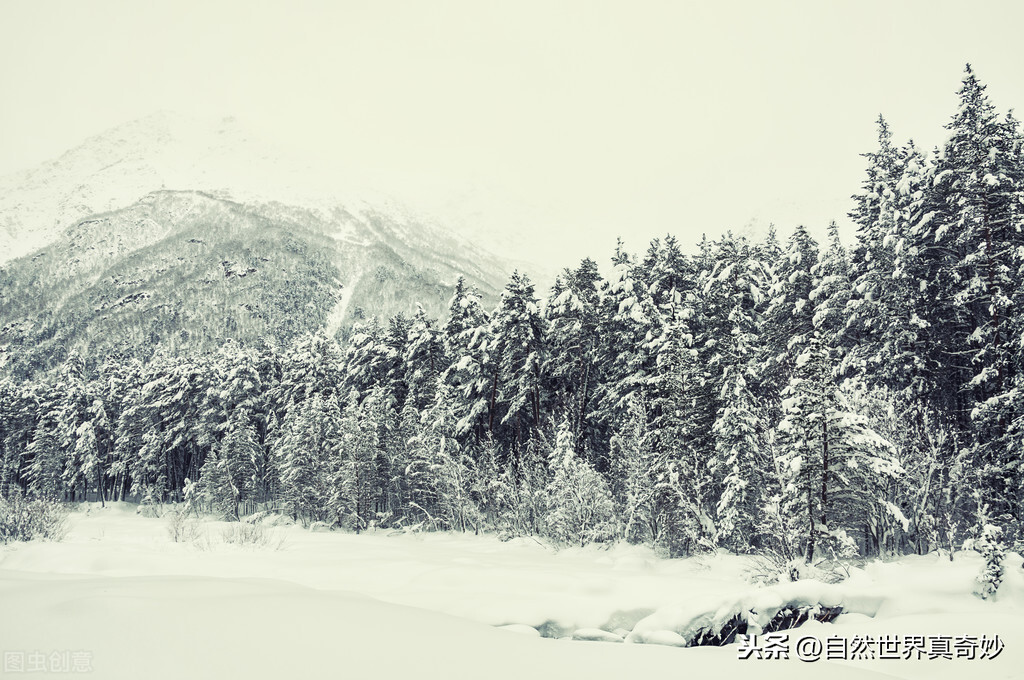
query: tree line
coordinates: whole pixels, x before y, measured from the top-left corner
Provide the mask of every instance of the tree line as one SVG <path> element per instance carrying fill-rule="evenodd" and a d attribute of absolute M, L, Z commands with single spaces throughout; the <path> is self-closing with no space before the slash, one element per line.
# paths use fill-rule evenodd
<path fill-rule="evenodd" d="M 821 245 L 801 226 L 781 241 L 773 231 L 758 241 L 732 234 L 699 243 L 690 255 L 669 235 L 636 257 L 617 247 L 607 277 L 590 258 L 563 272 L 542 300 L 527 276 L 514 272 L 493 311 L 461 278 L 441 321 L 419 312 L 358 324 L 344 345 L 323 334 L 306 334 L 286 347 L 228 342 L 214 353 L 176 356 L 158 347 L 151 358 L 70 356 L 59 369 L 26 380 L 0 379 L 0 493 L 79 498 L 198 501 L 233 519 L 244 502 L 272 503 L 301 520 L 358 529 L 380 526 L 543 534 L 563 543 L 621 540 L 650 544 L 678 556 L 717 547 L 806 559 L 951 550 L 995 526 L 1010 543 L 1022 540 L 1022 491 L 1024 303 L 1024 138 L 1012 114 L 1000 115 L 968 65 L 944 145 L 926 153 L 912 143 L 898 147 L 884 118 L 852 214 L 856 242 L 845 248 L 833 223 Z"/>

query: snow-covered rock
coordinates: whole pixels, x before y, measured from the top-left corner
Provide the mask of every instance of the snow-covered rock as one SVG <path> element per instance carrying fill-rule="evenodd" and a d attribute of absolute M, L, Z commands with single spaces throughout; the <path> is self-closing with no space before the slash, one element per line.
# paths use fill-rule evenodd
<path fill-rule="evenodd" d="M 541 637 L 540 632 L 534 627 L 524 624 L 505 624 L 507 625 L 498 626 L 499 629 L 532 637 Z"/>
<path fill-rule="evenodd" d="M 579 641 L 594 641 L 620 643 L 624 641 L 623 636 L 604 630 L 592 628 L 580 628 L 573 632 L 572 639 Z"/>

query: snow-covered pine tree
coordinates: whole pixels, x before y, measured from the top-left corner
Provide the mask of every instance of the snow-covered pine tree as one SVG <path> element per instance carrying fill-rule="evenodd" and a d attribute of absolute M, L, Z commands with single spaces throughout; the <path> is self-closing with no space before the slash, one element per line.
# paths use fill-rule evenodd
<path fill-rule="evenodd" d="M 140 440 L 140 445 L 130 467 L 131 493 L 139 499 L 141 505 L 153 505 L 164 501 L 167 487 L 167 469 L 164 459 L 161 437 L 157 431 L 151 429 L 143 430 Z"/>
<path fill-rule="evenodd" d="M 637 275 L 646 285 L 655 307 L 660 310 L 663 317 L 670 323 L 678 320 L 685 307 L 683 303 L 689 293 L 695 289 L 698 275 L 693 262 L 682 251 L 677 239 L 671 235 L 667 235 L 662 239 L 655 239 L 651 244 Z"/>
<path fill-rule="evenodd" d="M 948 534 L 958 522 L 950 512 L 958 503 L 956 489 L 950 484 L 960 420 L 955 372 L 944 368 L 950 361 L 948 299 L 944 302 L 939 289 L 948 278 L 948 251 L 934 239 L 932 222 L 942 201 L 936 196 L 934 158 L 925 156 L 910 142 L 905 148 L 893 148 L 888 127 L 881 121 L 878 153 L 867 155 L 871 161 L 858 210 L 851 214 L 859 226 L 851 261 L 852 290 L 845 333 L 852 344 L 841 372 L 858 376 L 871 392 L 884 396 L 869 399 L 872 425 L 896 446 L 898 458 L 906 473 L 899 481 L 890 481 L 882 495 L 886 503 L 867 516 L 864 551 L 869 554 L 894 550 L 905 528 L 919 551 L 948 541 Z"/>
<path fill-rule="evenodd" d="M 137 430 L 130 435 L 127 442 L 122 442 L 121 436 L 125 431 L 122 421 L 123 412 L 133 404 L 133 395 L 137 395 L 142 383 L 143 370 L 141 363 L 136 359 L 121 361 L 110 356 L 103 364 L 101 370 L 102 380 L 100 384 L 101 397 L 105 405 L 110 426 L 108 475 L 110 479 L 110 497 L 114 502 L 123 500 L 131 485 L 129 470 L 132 464 L 131 457 L 135 454 L 131 444 L 139 442 L 141 435 Z"/>
<path fill-rule="evenodd" d="M 523 447 L 517 460 L 509 461 L 504 464 L 497 484 L 493 485 L 492 492 L 504 502 L 500 513 L 502 534 L 507 537 L 539 535 L 545 531 L 545 522 L 550 506 L 547 492 L 550 479 L 543 455 L 549 448 L 542 432 L 536 438 L 531 440 Z"/>
<path fill-rule="evenodd" d="M 404 475 L 408 460 L 408 442 L 414 434 L 403 421 L 388 398 L 383 387 L 377 387 L 362 404 L 362 411 L 369 442 L 376 446 L 370 470 L 373 506 L 372 516 L 380 525 L 387 526 L 401 522 L 408 507 L 408 486 Z M 408 412 L 416 413 L 411 404 L 407 403 L 405 407 Z M 413 416 L 411 422 L 416 422 L 417 418 Z"/>
<path fill-rule="evenodd" d="M 593 260 L 586 258 L 575 271 L 567 269 L 556 281 L 543 313 L 547 324 L 546 337 L 547 354 L 542 372 L 549 379 L 550 409 L 569 414 L 572 430 L 578 447 L 595 449 L 601 444 L 602 433 L 588 417 L 594 408 L 595 388 L 602 380 L 601 365 L 597 360 L 600 343 L 598 331 L 601 277 Z"/>
<path fill-rule="evenodd" d="M 784 447 L 788 445 L 776 430 L 767 430 L 763 442 L 763 452 L 770 461 L 770 466 L 765 472 L 764 504 L 755 516 L 757 531 L 765 540 L 758 553 L 768 561 L 770 568 L 776 573 L 767 575 L 797 580 L 799 576 L 799 551 L 803 528 L 800 515 L 792 512 L 786 501 L 793 491 L 790 487 L 793 472 L 789 466 L 790 458 Z"/>
<path fill-rule="evenodd" d="M 27 390 L 23 383 L 18 383 L 5 376 L 0 378 L 0 497 L 6 497 L 15 490 L 24 488 L 24 452 L 31 440 L 35 418 L 34 409 L 29 408 L 26 396 Z"/>
<path fill-rule="evenodd" d="M 387 395 L 396 409 L 401 409 L 408 400 L 411 386 L 408 381 L 409 367 L 404 362 L 412 335 L 413 320 L 400 313 L 388 319 L 388 324 L 382 339 L 381 358 L 382 382 L 359 387 L 361 396 L 367 393 L 379 384 L 383 385 Z"/>
<path fill-rule="evenodd" d="M 826 344 L 813 332 L 803 351 L 797 358 L 793 376 L 784 395 L 783 407 L 785 415 L 778 428 L 781 459 L 777 464 L 786 481 L 783 491 L 781 512 L 798 519 L 802 551 L 806 562 L 811 563 L 815 557 L 833 551 L 840 555 L 856 552 L 856 543 L 849 533 L 860 525 L 850 520 L 851 516 L 862 519 L 864 505 L 877 485 L 873 480 L 901 474 L 891 445 L 871 429 L 864 416 L 853 411 L 844 395 L 833 382 L 832 366 Z"/>
<path fill-rule="evenodd" d="M 765 459 L 761 449 L 761 440 L 765 427 L 764 417 L 754 400 L 748 385 L 750 373 L 746 365 L 735 365 L 727 368 L 722 390 L 722 406 L 714 426 L 716 445 L 715 457 L 718 474 L 722 476 L 722 491 L 717 504 L 717 542 L 739 552 L 744 552 L 758 547 L 758 538 L 755 531 L 757 510 L 763 505 L 764 484 L 762 478 Z"/>
<path fill-rule="evenodd" d="M 717 495 L 712 468 L 714 449 L 713 426 L 718 406 L 718 397 L 703 351 L 709 349 L 705 341 L 699 348 L 690 348 L 690 337 L 677 322 L 668 328 L 668 341 L 663 345 L 658 358 L 658 388 L 651 434 L 658 455 L 656 473 L 655 504 L 659 533 L 657 542 L 673 556 L 686 555 L 712 547 L 717 530 L 714 519 L 715 500 Z"/>
<path fill-rule="evenodd" d="M 943 327 L 928 320 L 940 319 L 942 302 L 936 299 L 936 277 L 943 269 L 944 252 L 929 238 L 926 199 L 930 200 L 935 170 L 933 159 L 919 151 L 911 139 L 902 154 L 905 160 L 892 203 L 893 222 L 882 246 L 892 250 L 892 272 L 880 271 L 877 293 L 878 305 L 872 324 L 877 330 L 872 341 L 862 340 L 851 355 L 864 357 L 861 371 L 868 381 L 888 387 L 910 400 L 922 400 L 937 408 L 942 399 L 935 397 L 941 394 L 939 374 L 942 359 Z M 860 292 L 860 283 L 855 281 L 855 292 Z"/>
<path fill-rule="evenodd" d="M 200 469 L 200 480 L 193 485 L 189 483 L 190 497 L 188 503 L 199 501 L 202 507 L 207 508 L 219 519 L 232 520 L 238 520 L 238 510 L 239 490 L 232 482 L 232 477 L 227 465 L 221 458 L 219 447 L 209 453 Z"/>
<path fill-rule="evenodd" d="M 214 376 L 203 409 L 203 433 L 209 440 L 207 445 L 212 446 L 231 428 L 230 419 L 224 416 L 240 409 L 247 411 L 258 447 L 249 466 L 250 478 L 245 481 L 245 497 L 257 501 L 268 501 L 276 488 L 275 468 L 268 439 L 271 427 L 278 423 L 278 411 L 283 412 L 284 405 L 275 403 L 275 388 L 280 379 L 278 358 L 267 348 L 257 349 L 240 347 L 229 341 L 212 359 L 211 370 Z"/>
<path fill-rule="evenodd" d="M 249 410 L 244 406 L 237 406 L 228 418 L 224 435 L 218 446 L 210 454 L 200 470 L 199 491 L 214 513 L 228 520 L 237 520 L 239 516 L 239 507 L 242 500 L 254 497 L 258 490 L 258 469 L 264 452 L 257 439 L 256 430 Z"/>
<path fill-rule="evenodd" d="M 656 362 L 665 345 L 660 314 L 656 308 L 648 288 L 639 277 L 641 273 L 620 242 L 612 259 L 613 271 L 602 292 L 598 329 L 600 341 L 597 355 L 603 378 L 597 387 L 592 418 L 595 423 L 609 432 L 626 416 L 629 400 L 634 393 L 642 393 L 649 385 L 656 370 Z"/>
<path fill-rule="evenodd" d="M 576 455 L 569 418 L 563 417 L 558 427 L 554 449 L 550 452 L 549 465 L 552 477 L 547 489 L 549 508 L 545 518 L 548 535 L 560 543 L 583 546 L 591 542 L 611 540 L 618 533 L 615 518 L 613 501 L 607 483 L 587 462 Z"/>
<path fill-rule="evenodd" d="M 281 356 L 281 378 L 274 395 L 275 401 L 288 408 L 292 404 L 299 404 L 313 394 L 320 394 L 325 398 L 329 395 L 336 395 L 343 380 L 373 381 L 373 361 L 367 361 L 361 350 L 374 339 L 372 335 L 353 328 L 354 333 L 347 352 L 343 355 L 336 341 L 322 332 L 297 337 Z"/>
<path fill-rule="evenodd" d="M 1019 390 L 1021 348 L 1020 291 L 1024 284 L 1024 169 L 1020 148 L 1021 132 L 1012 116 L 999 120 L 981 85 L 968 67 L 961 92 L 961 108 L 948 127 L 953 131 L 945 147 L 945 159 L 955 178 L 948 201 L 953 197 L 962 205 L 955 227 L 957 248 L 964 254 L 956 271 L 962 279 L 953 301 L 969 309 L 968 327 L 973 330 L 966 340 L 973 373 L 967 387 L 975 402 L 970 414 L 973 432 L 972 465 L 979 472 L 982 489 L 991 510 L 993 522 L 1012 538 L 1024 537 L 1024 514 L 1021 510 L 1024 475 L 1018 450 L 1020 439 L 1011 432 L 1011 424 L 1024 415 L 1024 397 Z"/>
<path fill-rule="evenodd" d="M 443 380 L 454 388 L 452 396 L 458 418 L 460 438 L 471 432 L 478 441 L 489 431 L 489 413 L 492 397 L 496 390 L 497 365 L 491 349 L 489 320 L 480 303 L 480 293 L 474 288 L 467 287 L 464 278 L 460 276 L 448 306 L 449 312 L 442 334 L 442 342 L 444 353 L 449 363 L 442 373 Z"/>
<path fill-rule="evenodd" d="M 480 304 L 480 294 L 475 288 L 468 286 L 464 276 L 460 275 L 457 279 L 452 297 L 448 302 L 448 314 L 440 334 L 444 354 L 456 361 L 465 349 L 464 334 L 467 330 L 479 327 L 484 321 L 486 316 Z"/>
<path fill-rule="evenodd" d="M 86 447 L 92 455 L 84 455 L 83 474 L 94 482 L 102 505 L 106 503 L 106 488 L 111 462 L 111 455 L 113 448 L 113 428 L 107 413 L 107 409 L 102 399 L 97 396 L 93 400 L 88 410 L 89 421 L 86 425 L 92 434 L 92 438 L 95 442 L 95 448 L 91 445 Z"/>
<path fill-rule="evenodd" d="M 819 256 L 818 244 L 801 224 L 789 238 L 782 259 L 772 265 L 767 308 L 765 312 L 763 366 L 760 377 L 765 387 L 765 394 L 776 398 L 788 383 L 794 368 L 795 361 L 813 331 L 813 309 L 809 299 L 814 287 L 813 270 L 817 264 Z"/>
<path fill-rule="evenodd" d="M 1001 528 L 985 521 L 980 536 L 975 543 L 975 549 L 982 555 L 984 562 L 981 571 L 976 578 L 977 584 L 975 591 L 977 595 L 983 599 L 994 599 L 1005 576 L 1005 566 L 1006 548 L 1003 540 Z"/>
<path fill-rule="evenodd" d="M 634 394 L 628 405 L 628 417 L 612 436 L 610 444 L 610 476 L 617 517 L 621 518 L 624 539 L 631 543 L 652 543 L 659 539 L 660 524 L 656 510 L 656 483 L 658 471 L 664 467 L 663 455 L 655 453 L 653 437 L 649 433 L 646 408 L 642 399 Z"/>
<path fill-rule="evenodd" d="M 418 410 L 427 408 L 433 401 L 438 378 L 447 367 L 447 359 L 444 355 L 443 341 L 434 321 L 428 317 L 421 306 L 417 305 L 417 310 L 411 322 L 408 334 L 408 339 L 403 357 L 404 381 L 408 386 L 408 398 Z"/>
<path fill-rule="evenodd" d="M 204 357 L 171 357 L 159 351 L 152 361 L 144 367 L 140 381 L 142 386 L 132 394 L 128 409 L 122 412 L 119 425 L 124 424 L 124 434 L 129 435 L 128 452 L 137 451 L 133 477 L 133 493 L 142 494 L 147 501 L 162 502 L 173 496 L 178 498 L 185 478 L 197 479 L 199 462 L 210 445 L 207 422 L 203 417 L 203 409 L 213 382 L 213 373 Z"/>
<path fill-rule="evenodd" d="M 449 388 L 439 382 L 434 403 L 422 416 L 423 439 L 429 446 L 432 453 L 430 464 L 435 507 L 435 518 L 443 527 L 462 531 L 477 527 L 479 522 L 479 510 L 472 497 L 474 472 L 471 460 L 460 445 L 456 437 L 457 428 L 456 415 L 452 407 Z"/>
<path fill-rule="evenodd" d="M 644 390 L 656 422 L 664 415 L 662 406 L 667 403 L 666 387 L 671 383 L 659 369 L 666 365 L 666 356 L 674 352 L 677 340 L 681 339 L 693 346 L 703 320 L 699 318 L 704 297 L 701 285 L 704 272 L 681 252 L 675 238 L 668 235 L 663 239 L 655 239 L 651 244 L 642 265 L 636 268 L 635 276 L 644 288 L 642 307 L 649 322 L 641 342 L 637 349 L 639 365 L 649 367 L 648 377 L 637 385 Z M 696 263 L 706 263 L 701 257 Z"/>
<path fill-rule="evenodd" d="M 850 371 L 865 375 L 868 380 L 873 380 L 881 365 L 892 361 L 891 351 L 883 348 L 892 332 L 893 322 L 902 323 L 906 316 L 895 313 L 899 299 L 908 296 L 906 291 L 895 292 L 893 288 L 904 284 L 894 277 L 897 246 L 904 248 L 898 229 L 904 223 L 899 218 L 905 199 L 900 190 L 900 182 L 912 155 L 909 150 L 893 146 L 891 129 L 881 114 L 878 119 L 878 146 L 876 151 L 862 154 L 869 161 L 861 191 L 853 197 L 856 207 L 848 214 L 856 225 L 856 242 L 851 251 L 849 274 L 852 295 L 847 304 L 846 332 L 854 343 L 843 372 Z"/>
<path fill-rule="evenodd" d="M 534 287 L 527 276 L 516 271 L 512 275 L 502 294 L 501 303 L 492 320 L 492 335 L 499 368 L 499 376 L 496 399 L 504 409 L 499 422 L 507 428 L 507 441 L 514 458 L 527 441 L 532 438 L 540 424 L 543 378 L 541 370 L 544 363 L 545 350 L 544 345 L 545 325 L 534 292 Z M 492 405 L 492 427 L 496 406 Z"/>
<path fill-rule="evenodd" d="M 927 155 L 918 150 L 911 141 L 906 148 L 906 163 L 898 183 L 893 212 L 895 222 L 889 243 L 894 251 L 890 285 L 884 287 L 883 307 L 888 312 L 880 316 L 883 325 L 879 340 L 872 349 L 880 377 L 879 381 L 915 399 L 923 400 L 939 412 L 946 414 L 956 410 L 953 393 L 949 391 L 959 378 L 945 367 L 949 360 L 951 335 L 948 331 L 950 306 L 942 291 L 949 286 L 949 251 L 935 239 L 933 218 L 944 201 L 935 189 L 937 149 Z"/>
<path fill-rule="evenodd" d="M 347 344 L 343 353 L 343 382 L 333 385 L 343 385 L 343 395 L 347 395 L 351 389 L 356 389 L 360 395 L 367 393 L 375 386 L 384 383 L 388 367 L 388 351 L 385 341 L 386 331 L 377 317 L 372 317 L 364 322 L 357 322 L 353 327 Z M 282 387 L 288 391 L 292 388 L 284 387 L 291 382 L 286 360 L 286 370 L 282 378 Z"/>
<path fill-rule="evenodd" d="M 855 275 L 859 276 L 871 271 L 884 271 L 892 265 L 885 263 L 891 253 L 884 244 L 890 232 L 894 216 L 891 212 L 898 182 L 902 174 L 905 160 L 905 151 L 892 143 L 893 136 L 890 126 L 881 113 L 876 122 L 878 130 L 878 148 L 874 151 L 861 154 L 868 162 L 860 192 L 852 196 L 856 207 L 848 214 L 857 226 L 857 233 L 860 249 L 855 258 Z M 869 276 L 864 282 L 878 280 Z"/>
<path fill-rule="evenodd" d="M 920 328 L 915 354 L 915 390 L 928 407 L 950 422 L 954 431 L 966 435 L 963 444 L 970 448 L 970 466 L 984 471 L 982 475 L 997 524 L 1014 525 L 1012 497 L 1021 484 L 1006 441 L 1009 426 L 1019 411 L 1017 392 L 1012 385 L 1017 369 L 1014 358 L 1014 293 L 1020 289 L 1022 252 L 1020 162 L 1014 134 L 997 114 L 978 78 L 968 65 L 959 93 L 960 106 L 948 125 L 949 137 L 917 184 L 919 188 L 907 211 L 909 261 L 904 268 L 897 258 L 897 270 L 919 288 L 910 323 Z"/>
<path fill-rule="evenodd" d="M 837 224 L 833 221 L 828 226 L 828 247 L 822 254 L 812 272 L 814 279 L 814 286 L 808 298 L 813 303 L 814 313 L 812 320 L 814 328 L 836 354 L 835 360 L 841 365 L 845 362 L 845 357 L 852 343 L 852 338 L 847 331 L 847 307 L 852 295 L 849 258 L 845 249 L 841 242 Z"/>
<path fill-rule="evenodd" d="M 382 492 L 378 484 L 378 457 L 379 453 L 378 426 L 372 419 L 371 399 L 387 401 L 387 390 L 382 386 L 376 386 L 367 399 L 360 405 L 356 390 L 350 392 L 340 416 L 335 435 L 338 439 L 339 450 L 334 461 L 327 459 L 326 464 L 334 466 L 334 487 L 330 503 L 341 524 L 354 528 L 357 533 L 370 527 L 376 516 L 377 503 Z M 331 436 L 325 432 L 325 437 Z"/>
<path fill-rule="evenodd" d="M 26 451 L 26 456 L 32 461 L 28 464 L 27 473 L 30 494 L 41 498 L 56 500 L 63 498 L 65 490 L 63 475 L 65 468 L 65 459 L 53 417 L 44 415 L 36 426 L 32 438 Z"/>
<path fill-rule="evenodd" d="M 508 483 L 511 478 L 509 471 L 502 469 L 500 462 L 500 453 L 497 445 L 490 436 L 475 444 L 470 456 L 474 461 L 471 483 L 471 496 L 475 505 L 479 511 L 479 526 L 489 526 L 504 532 L 511 523 L 508 517 L 512 514 L 514 490 Z"/>
<path fill-rule="evenodd" d="M 942 450 L 944 433 L 928 416 L 917 412 L 918 405 L 908 405 L 890 391 L 878 386 L 871 387 L 857 378 L 842 381 L 837 393 L 840 405 L 859 420 L 865 429 L 887 444 L 878 449 L 880 464 L 875 466 L 856 465 L 840 472 L 846 478 L 843 483 L 857 489 L 849 502 L 836 506 L 835 521 L 844 526 L 863 529 L 850 532 L 860 536 L 860 554 L 891 557 L 907 549 L 909 541 L 934 539 L 934 534 L 918 535 L 933 531 L 936 496 L 943 484 L 939 456 Z M 926 431 L 919 431 L 918 418 L 930 423 Z"/>
<path fill-rule="evenodd" d="M 102 469 L 100 465 L 101 454 L 95 430 L 89 420 L 80 424 L 75 433 L 74 449 L 68 459 L 76 461 L 81 479 L 82 491 L 82 500 L 88 500 L 87 492 L 90 485 L 98 491 L 102 483 Z M 65 475 L 68 468 L 66 466 Z"/>
<path fill-rule="evenodd" d="M 429 427 L 424 424 L 423 415 L 414 409 L 411 404 L 407 404 L 402 414 L 402 419 L 411 433 L 407 444 L 408 450 L 405 468 L 403 474 L 406 491 L 405 506 L 402 514 L 408 521 L 411 527 L 420 528 L 424 526 L 439 528 L 436 516 L 437 493 L 434 462 L 436 441 Z"/>
<path fill-rule="evenodd" d="M 59 440 L 59 445 L 65 456 L 65 467 L 62 475 L 66 494 L 73 500 L 85 491 L 86 478 L 82 469 L 84 464 L 83 455 L 96 454 L 94 441 L 91 452 L 83 441 L 82 447 L 78 447 L 80 426 L 89 418 L 87 413 L 91 400 L 86 390 L 86 383 L 84 361 L 77 351 L 73 350 L 58 371 L 58 381 L 61 386 L 60 399 L 57 405 L 56 416 L 56 424 Z"/>
<path fill-rule="evenodd" d="M 332 472 L 337 469 L 340 456 L 340 430 L 341 412 L 334 394 L 326 396 L 319 392 L 315 392 L 289 411 L 282 425 L 282 435 L 276 440 L 274 453 L 281 485 L 281 500 L 293 516 L 306 524 L 340 518 L 348 508 L 339 509 L 338 503 L 332 502 L 332 491 L 337 488 Z"/>
<path fill-rule="evenodd" d="M 711 430 L 713 437 L 709 466 L 721 491 L 715 508 L 717 516 L 715 540 L 739 551 L 745 551 L 756 545 L 754 514 L 762 504 L 764 461 L 760 448 L 760 441 L 766 427 L 764 413 L 755 400 L 751 383 L 756 382 L 756 362 L 760 354 L 760 310 L 761 296 L 768 277 L 754 250 L 743 238 L 738 239 L 729 234 L 717 244 L 714 268 L 705 276 L 703 308 L 706 326 L 702 344 L 708 370 L 707 380 L 715 391 L 717 410 Z"/>

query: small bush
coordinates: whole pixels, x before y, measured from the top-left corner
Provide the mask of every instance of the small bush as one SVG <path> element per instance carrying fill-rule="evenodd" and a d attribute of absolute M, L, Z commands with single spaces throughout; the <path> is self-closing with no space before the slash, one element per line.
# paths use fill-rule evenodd
<path fill-rule="evenodd" d="M 168 513 L 168 523 L 167 528 L 168 534 L 173 542 L 180 543 L 194 543 L 199 538 L 200 530 L 198 520 L 194 517 L 189 517 L 188 512 L 182 509 L 177 509 Z"/>
<path fill-rule="evenodd" d="M 136 513 L 142 517 L 154 519 L 162 518 L 164 514 L 164 509 L 162 504 L 144 500 L 137 508 Z"/>
<path fill-rule="evenodd" d="M 975 543 L 974 547 L 983 557 L 985 561 L 981 571 L 976 578 L 975 593 L 983 599 L 994 598 L 1005 575 L 1005 564 L 1006 548 L 1003 541 L 1001 528 L 991 524 L 986 524 L 983 528 L 981 536 Z"/>
<path fill-rule="evenodd" d="M 222 536 L 224 543 L 239 545 L 246 545 L 263 548 L 270 548 L 274 550 L 282 549 L 284 542 L 284 538 L 268 530 L 260 524 L 244 523 L 238 523 L 225 529 Z"/>
<path fill-rule="evenodd" d="M 849 569 L 846 563 L 840 560 L 821 560 L 813 564 L 808 564 L 801 558 L 790 558 L 786 554 L 771 550 L 752 557 L 749 565 L 745 572 L 746 581 L 760 585 L 768 585 L 810 579 L 832 584 L 839 583 L 849 577 Z"/>
<path fill-rule="evenodd" d="M 50 500 L 25 498 L 19 494 L 13 494 L 7 498 L 0 498 L 0 543 L 5 544 L 12 541 L 29 541 L 37 538 L 58 541 L 64 538 L 67 532 L 67 509 L 59 502 Z"/>
<path fill-rule="evenodd" d="M 245 518 L 245 522 L 253 524 L 260 524 L 266 526 L 289 526 L 297 523 L 291 517 L 284 515 L 272 510 L 262 510 L 254 513 Z"/>

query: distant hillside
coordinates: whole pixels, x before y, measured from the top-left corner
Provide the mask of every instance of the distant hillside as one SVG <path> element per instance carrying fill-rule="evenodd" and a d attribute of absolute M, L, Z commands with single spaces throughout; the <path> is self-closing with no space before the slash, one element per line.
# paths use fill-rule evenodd
<path fill-rule="evenodd" d="M 174 350 L 208 348 L 225 340 L 288 342 L 296 334 L 321 328 L 343 336 L 358 318 L 414 312 L 417 303 L 439 316 L 459 274 L 494 301 L 514 265 L 412 215 L 384 195 L 338 183 L 252 139 L 233 119 L 198 121 L 163 112 L 98 134 L 58 158 L 16 175 L 0 178 L 0 364 L 19 354 L 17 372 L 51 366 L 75 346 L 95 357 L 112 350 L 146 356 L 158 342 Z"/>
<path fill-rule="evenodd" d="M 24 365 L 11 367 L 18 373 L 52 365 L 74 347 L 95 357 L 113 351 L 146 356 L 158 342 L 173 350 L 207 350 L 227 339 L 287 343 L 297 334 L 322 328 L 342 335 L 356 318 L 412 313 L 419 302 L 433 315 L 441 315 L 459 274 L 494 300 L 508 268 L 495 258 L 426 226 L 371 212 L 353 214 L 340 207 L 328 212 L 274 204 L 248 205 L 199 192 L 159 191 L 128 207 L 75 222 L 48 247 L 0 266 L 0 347 Z"/>

